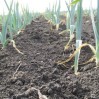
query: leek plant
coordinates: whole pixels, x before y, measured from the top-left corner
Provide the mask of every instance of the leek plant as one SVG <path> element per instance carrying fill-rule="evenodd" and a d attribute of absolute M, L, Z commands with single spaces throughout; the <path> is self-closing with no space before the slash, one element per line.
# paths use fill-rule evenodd
<path fill-rule="evenodd" d="M 9 27 L 9 21 L 12 19 L 10 19 L 12 14 L 11 13 L 13 4 L 13 0 L 11 1 L 10 8 L 8 5 L 6 1 L 7 0 L 4 0 L 5 3 L 7 7 L 9 12 L 8 15 L 5 16 L 5 14 L 2 22 L 2 31 L 0 33 L 0 40 L 3 47 L 4 49 L 10 40 L 11 43 L 12 41 L 13 46 L 16 50 L 18 53 L 23 54 L 23 53 L 18 50 L 15 44 L 15 41 L 13 39 L 7 38 L 8 31 Z M 10 33 L 12 36 L 11 32 Z M 10 30 L 9 29 L 9 31 L 10 31 Z"/>
<path fill-rule="evenodd" d="M 22 7 L 22 11 L 21 18 L 22 28 L 25 28 L 26 25 L 31 23 L 31 21 L 37 18 L 40 14 L 41 13 L 34 12 L 30 12 L 30 11 L 27 5 L 26 7 Z"/>
<path fill-rule="evenodd" d="M 19 10 L 19 3 L 17 2 L 18 3 L 14 3 L 14 9 L 12 11 L 11 16 L 9 22 L 9 28 L 8 28 L 10 32 L 12 35 L 10 35 L 10 38 L 13 39 L 13 36 L 18 34 L 20 30 L 21 30 L 25 27 L 26 23 L 26 21 L 24 22 L 22 15 Z M 25 17 L 25 16 L 24 15 L 24 17 Z"/>
<path fill-rule="evenodd" d="M 19 6 L 18 2 L 16 3 L 14 3 L 14 10 L 13 8 L 10 14 L 10 17 L 8 23 L 8 27 L 7 27 L 9 31 L 11 41 L 12 40 L 13 40 L 14 33 L 15 35 L 19 30 L 19 28 L 20 30 L 22 26 L 21 21 L 21 17 L 19 11 Z M 10 11 L 8 3 L 6 1 L 7 0 L 5 0 L 6 4 L 6 5 L 8 9 L 8 11 Z"/>
<path fill-rule="evenodd" d="M 73 6 L 71 11 L 69 10 L 68 10 L 70 14 L 70 17 L 71 21 L 70 19 L 70 36 L 74 34 L 73 33 L 75 28 L 74 22 L 74 16 L 75 17 L 74 13 L 75 9 L 74 11 L 75 6 L 74 6 L 76 2 L 77 6 L 77 18 L 76 22 L 77 20 L 76 25 L 76 50 L 73 55 L 69 56 L 71 57 L 65 61 L 61 62 L 57 62 L 60 64 L 63 64 L 70 61 L 75 55 L 74 67 L 73 65 L 74 69 L 74 73 L 77 74 L 78 74 L 77 70 L 78 72 L 78 64 L 80 52 L 81 47 L 82 43 L 81 37 L 82 27 L 82 8 L 83 10 L 82 5 L 82 0 L 78 1 L 80 2 L 76 1 L 72 1 L 71 6 Z M 73 38 L 70 38 L 70 42 L 72 39 Z M 66 47 L 67 49 L 67 44 Z M 72 18 L 73 17 L 73 19 L 71 19 Z M 73 12 L 73 15 L 72 14 Z"/>
<path fill-rule="evenodd" d="M 2 31 L 0 33 L 0 40 L 3 47 L 3 48 L 7 45 L 8 41 L 7 36 L 8 31 L 7 30 L 8 25 L 11 14 L 13 2 L 13 0 L 12 0 L 9 8 L 9 12 L 7 16 L 3 18 L 2 25 Z M 7 5 L 7 4 L 6 0 L 4 0 L 5 4 Z"/>
<path fill-rule="evenodd" d="M 95 51 L 96 62 L 96 66 L 99 66 L 99 0 L 97 0 L 97 6 L 96 19 L 96 24 L 95 24 L 93 11 L 92 6 L 92 0 L 90 5 L 91 15 L 92 24 L 93 28 L 95 37 L 95 42 L 96 46 Z"/>
<path fill-rule="evenodd" d="M 0 39 L 1 43 L 3 46 L 3 48 L 7 45 L 8 41 L 12 42 L 13 46 L 18 52 L 19 53 L 23 54 L 23 53 L 19 51 L 16 47 L 15 42 L 13 39 L 14 35 L 17 35 L 19 32 L 20 31 L 24 28 L 25 28 L 25 26 L 31 22 L 34 16 L 36 18 L 38 16 L 38 13 L 36 13 L 37 15 L 35 15 L 35 13 L 34 14 L 30 13 L 28 8 L 24 9 L 23 8 L 23 12 L 21 14 L 19 8 L 19 3 L 18 2 L 16 3 L 13 2 L 14 1 L 12 0 L 10 6 L 8 4 L 6 0 L 4 0 L 4 1 L 9 12 L 8 15 L 3 15 L 2 20 L 2 31 L 0 33 Z M 10 37 L 8 39 L 7 36 L 8 32 Z M 13 7 L 13 3 L 14 3 L 14 5 Z"/>
<path fill-rule="evenodd" d="M 56 30 L 60 29 L 59 28 L 60 20 L 60 8 L 61 8 L 60 4 L 60 0 L 59 1 L 58 3 L 57 0 L 55 5 L 53 5 L 52 9 L 49 5 L 49 9 L 48 7 L 45 13 L 47 13 L 45 15 L 45 19 L 46 17 L 49 21 L 50 20 L 51 23 L 56 26 Z"/>
<path fill-rule="evenodd" d="M 0 14 L 0 24 L 2 24 L 2 16 Z"/>
<path fill-rule="evenodd" d="M 66 17 L 66 30 L 70 30 L 70 15 L 68 11 L 67 10 Z"/>
<path fill-rule="evenodd" d="M 33 19 L 35 17 L 36 17 L 38 16 L 34 14 L 36 13 L 32 13 L 30 12 L 28 7 L 24 7 L 24 9 L 22 6 L 22 12 L 21 12 L 19 7 L 19 3 L 17 2 L 18 3 L 14 3 L 14 9 L 12 9 L 12 12 L 10 17 L 9 24 L 8 28 L 10 33 L 10 39 L 13 39 L 13 36 L 19 34 L 21 30 L 25 28 L 26 25 L 30 23 Z M 9 6 L 7 6 L 8 8 L 9 11 Z"/>
<path fill-rule="evenodd" d="M 27 24 L 31 24 L 29 23 L 34 19 L 35 15 L 34 17 L 35 14 L 30 12 L 28 6 L 24 8 L 22 8 L 22 19 L 23 29 Z"/>
<path fill-rule="evenodd" d="M 76 5 L 77 5 L 77 18 L 76 22 L 77 20 L 76 25 L 76 51 L 82 44 L 81 36 L 82 28 L 82 8 L 83 10 L 82 5 L 82 0 L 71 0 L 71 5 L 70 3 L 71 7 L 70 9 L 68 5 L 66 1 L 66 3 L 70 17 L 70 39 L 66 46 L 65 45 L 65 49 L 67 49 L 69 44 L 70 43 L 74 36 L 73 31 L 74 33 L 75 27 L 74 19 L 75 15 L 75 12 L 74 14 Z M 77 70 L 78 72 L 78 64 L 80 52 L 80 48 L 77 52 L 73 52 L 76 54 L 72 54 L 75 55 L 74 68 L 74 73 L 77 74 L 78 74 Z M 72 55 L 71 55 L 69 59 L 61 63 L 64 63 L 70 61 L 72 57 Z"/>
<path fill-rule="evenodd" d="M 10 22 L 13 30 L 12 30 L 15 35 L 19 30 L 21 30 L 23 27 L 22 22 L 22 18 L 19 11 L 19 3 L 17 2 L 18 3 L 14 3 L 14 8 L 12 14 L 11 22 Z"/>
<path fill-rule="evenodd" d="M 52 15 L 52 10 L 50 4 L 49 5 L 49 6 L 46 10 L 44 14 L 45 19 L 49 21 L 53 20 L 51 19 Z"/>
<path fill-rule="evenodd" d="M 76 49 L 80 47 L 79 46 L 83 45 L 82 44 L 81 36 L 82 28 L 82 8 L 83 10 L 82 5 L 82 0 L 81 0 L 78 2 L 77 11 L 77 18 L 76 31 Z M 74 69 L 75 74 L 77 74 L 78 68 L 78 64 L 80 52 L 80 49 L 75 56 Z"/>
<path fill-rule="evenodd" d="M 67 20 L 66 18 L 67 22 L 67 30 L 70 30 L 70 37 L 69 41 L 65 47 L 65 50 L 68 49 L 70 43 L 74 37 L 75 24 L 74 20 L 75 16 L 75 9 L 76 5 L 69 6 L 71 5 L 69 4 L 65 1 L 65 3 L 67 7 L 68 12 L 67 13 Z M 70 0 L 70 4 L 72 1 L 74 0 Z"/>

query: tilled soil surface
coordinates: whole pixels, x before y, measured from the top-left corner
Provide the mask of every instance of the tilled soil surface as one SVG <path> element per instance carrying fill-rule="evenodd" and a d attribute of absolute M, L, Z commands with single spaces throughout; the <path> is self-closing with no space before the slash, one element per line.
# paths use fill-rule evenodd
<path fill-rule="evenodd" d="M 90 49 L 89 47 L 82 48 L 80 57 L 79 64 L 83 64 L 79 66 L 79 70 L 80 74 L 79 75 L 75 75 L 73 69 L 70 67 L 72 66 L 74 62 L 74 58 L 70 61 L 64 65 L 60 65 L 56 63 L 59 61 L 63 61 L 67 59 L 74 52 L 75 48 L 75 39 L 72 41 L 68 50 L 64 51 L 64 47 L 67 43 L 69 39 L 69 33 L 59 34 L 63 29 L 61 24 L 59 31 L 53 30 L 50 29 L 50 25 L 47 20 L 46 21 L 43 17 L 39 17 L 34 21 L 31 22 L 31 24 L 27 25 L 24 31 L 21 33 L 14 39 L 16 43 L 17 48 L 23 53 L 25 53 L 23 55 L 19 53 L 13 48 L 11 43 L 9 43 L 7 47 L 4 49 L 0 51 L 0 99 L 99 99 L 99 68 L 95 68 L 95 62 L 93 62 L 83 65 L 84 61 L 85 62 L 93 56 L 93 54 Z M 90 44 L 95 45 L 94 38 L 91 21 L 89 17 L 84 17 L 83 20 L 83 30 L 82 37 L 83 43 L 87 43 L 86 42 Z"/>

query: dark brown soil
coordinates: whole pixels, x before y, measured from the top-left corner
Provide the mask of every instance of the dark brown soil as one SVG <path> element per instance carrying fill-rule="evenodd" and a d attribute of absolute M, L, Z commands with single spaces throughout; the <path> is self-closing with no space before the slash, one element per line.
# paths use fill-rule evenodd
<path fill-rule="evenodd" d="M 41 18 L 38 18 L 30 24 L 26 26 L 25 30 L 16 37 L 15 38 L 16 45 L 19 50 L 24 53 L 23 55 L 18 53 L 12 46 L 9 42 L 8 46 L 6 48 L 0 51 L 0 99 L 52 99 L 99 99 L 99 68 L 95 68 L 95 62 L 89 63 L 85 65 L 79 65 L 79 70 L 80 74 L 79 75 L 75 75 L 72 68 L 71 67 L 73 64 L 74 59 L 73 59 L 64 66 L 65 65 L 60 65 L 56 64 L 56 62 L 67 59 L 73 52 L 73 47 L 71 46 L 68 50 L 64 51 L 64 47 L 69 39 L 69 35 L 68 33 L 60 35 L 59 34 L 62 30 L 61 26 L 59 30 L 59 31 L 54 30 L 50 30 L 50 26 L 48 22 L 43 17 L 39 17 Z M 86 42 L 95 45 L 94 40 L 94 36 L 91 23 L 90 18 L 84 17 L 83 24 L 83 29 L 82 38 L 83 42 Z M 90 49 L 91 48 L 86 47 L 81 50 L 81 54 L 79 62 L 79 64 L 81 64 L 87 61 L 93 55 Z M 75 39 L 74 39 L 71 44 L 72 46 L 73 44 L 75 49 Z"/>

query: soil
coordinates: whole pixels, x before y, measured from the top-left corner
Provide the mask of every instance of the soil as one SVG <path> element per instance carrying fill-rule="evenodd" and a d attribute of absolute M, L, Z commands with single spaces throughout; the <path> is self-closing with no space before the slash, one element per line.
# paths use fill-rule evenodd
<path fill-rule="evenodd" d="M 47 20 L 46 20 L 42 17 L 40 17 L 35 20 L 30 23 L 32 24 L 27 25 L 24 31 L 22 32 L 16 37 L 14 39 L 17 47 L 23 54 L 18 53 L 12 45 L 10 42 L 6 48 L 2 50 L 2 46 L 0 44 L 0 95 L 0 99 L 99 99 L 99 68 L 96 68 L 95 63 L 94 61 L 84 65 L 82 64 L 85 62 L 93 56 L 93 54 L 89 47 L 86 47 L 82 48 L 79 63 L 83 65 L 79 65 L 79 70 L 80 74 L 75 76 L 72 66 L 74 62 L 74 58 L 70 61 L 65 64 L 66 65 L 60 65 L 56 63 L 59 61 L 63 61 L 67 59 L 74 52 L 75 48 L 75 37 L 72 41 L 69 48 L 65 52 L 64 47 L 67 43 L 69 39 L 69 33 L 59 34 L 64 29 L 64 25 L 60 25 L 60 27 L 58 31 L 54 29 L 52 30 L 51 31 L 50 25 Z M 82 37 L 83 43 L 88 43 L 93 45 L 94 46 L 95 45 L 94 36 L 91 21 L 89 17 L 83 17 L 83 30 Z"/>

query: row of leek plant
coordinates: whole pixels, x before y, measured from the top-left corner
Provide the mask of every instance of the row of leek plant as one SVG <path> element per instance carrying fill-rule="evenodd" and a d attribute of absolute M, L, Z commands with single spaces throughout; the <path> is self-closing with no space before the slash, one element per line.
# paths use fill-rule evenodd
<path fill-rule="evenodd" d="M 76 31 L 76 50 L 70 57 L 70 58 L 63 62 L 59 62 L 62 64 L 65 63 L 69 61 L 75 56 L 74 66 L 74 70 L 75 74 L 78 74 L 78 66 L 79 64 L 78 63 L 79 59 L 80 51 L 82 47 L 89 46 L 94 54 L 94 55 L 91 59 L 84 63 L 87 63 L 91 61 L 95 58 L 96 62 L 96 66 L 99 66 L 99 0 L 97 0 L 97 6 L 96 17 L 96 21 L 95 23 L 94 16 L 94 12 L 92 8 L 92 1 L 90 1 L 90 11 L 92 23 L 93 28 L 95 37 L 95 41 L 96 47 L 94 48 L 95 47 L 87 43 L 82 44 L 81 36 L 82 28 L 82 14 L 83 16 L 82 12 L 83 8 L 82 7 L 82 1 L 84 0 L 75 0 L 70 4 L 72 5 L 77 4 L 78 5 L 77 8 L 77 16 Z"/>
<path fill-rule="evenodd" d="M 50 23 L 56 26 L 56 30 L 60 29 L 59 28 L 60 20 L 60 9 L 61 7 L 60 0 L 56 1 L 56 4 L 52 6 L 52 9 L 50 5 L 49 4 L 49 9 L 48 7 L 44 15 L 46 19 L 50 21 Z"/>
<path fill-rule="evenodd" d="M 30 23 L 32 20 L 36 18 L 36 17 L 35 13 L 32 13 L 30 12 L 28 7 L 24 7 L 26 8 L 22 7 L 22 12 L 20 13 L 19 7 L 19 3 L 17 2 L 18 3 L 14 3 L 14 9 L 12 9 L 12 11 L 9 22 L 9 29 L 11 34 L 11 31 L 14 35 L 18 34 L 20 30 L 24 29 L 26 25 Z M 13 36 L 11 36 L 11 39 L 13 39 Z M 8 7 L 8 9 L 9 9 L 9 8 Z"/>
<path fill-rule="evenodd" d="M 72 56 L 76 55 L 75 56 L 75 60 L 74 67 L 75 74 L 77 74 L 78 68 L 78 66 L 79 54 L 82 47 L 89 46 L 94 54 L 94 55 L 91 59 L 84 63 L 86 63 L 92 61 L 94 58 L 96 61 L 96 66 L 99 66 L 99 0 L 97 0 L 97 5 L 96 18 L 96 22 L 95 24 L 94 16 L 94 12 L 92 8 L 92 0 L 90 2 L 90 12 L 92 23 L 94 33 L 95 37 L 95 43 L 96 47 L 94 48 L 95 47 L 91 45 L 86 43 L 85 44 L 81 44 L 82 43 L 81 38 L 82 25 L 81 27 L 82 23 L 82 8 L 83 10 L 82 5 L 82 0 L 75 0 L 74 3 L 77 2 L 78 2 L 79 7 L 78 5 L 78 13 L 79 11 L 78 15 L 79 13 L 78 17 L 78 19 L 79 17 L 77 26 L 76 31 L 77 29 L 76 34 L 76 41 L 78 41 L 80 37 L 80 41 L 79 42 L 81 43 L 79 43 L 77 48 L 76 46 L 76 51 L 75 52 Z"/>
<path fill-rule="evenodd" d="M 4 1 L 9 12 L 8 15 L 6 15 L 4 14 L 2 18 L 2 31 L 0 33 L 0 39 L 1 43 L 3 46 L 3 48 L 5 48 L 8 42 L 9 41 L 13 41 L 13 44 L 15 48 L 15 43 L 13 39 L 13 37 L 19 33 L 19 31 L 20 31 L 25 28 L 26 25 L 28 24 L 34 19 L 39 16 L 38 12 L 35 16 L 35 13 L 31 13 L 28 8 L 29 7 L 25 8 L 22 8 L 22 13 L 19 12 L 19 3 L 18 2 L 16 3 L 15 4 L 13 0 L 12 0 L 10 6 L 8 4 L 6 0 L 4 0 Z M 7 39 L 8 32 L 10 37 L 8 38 Z"/>

